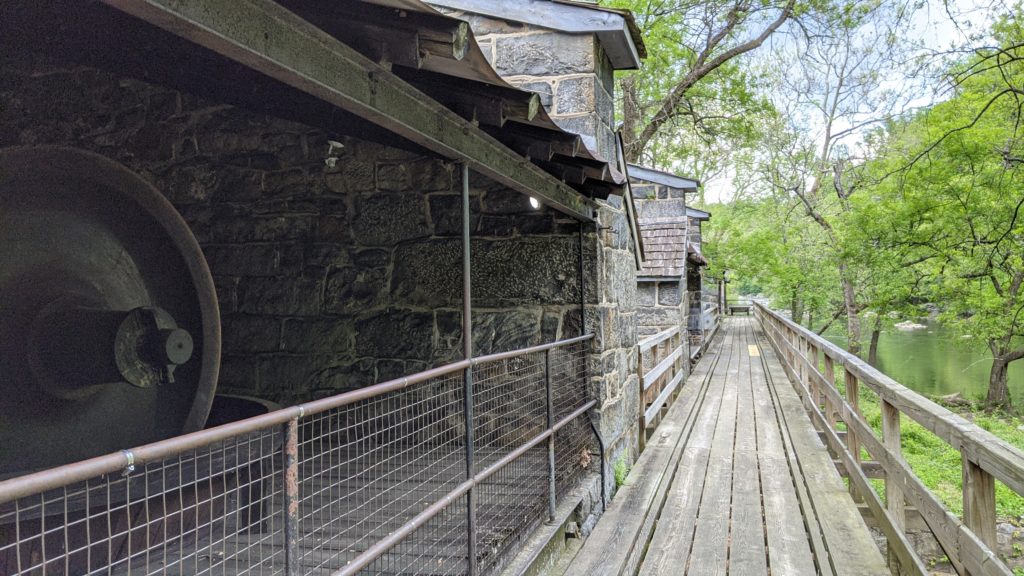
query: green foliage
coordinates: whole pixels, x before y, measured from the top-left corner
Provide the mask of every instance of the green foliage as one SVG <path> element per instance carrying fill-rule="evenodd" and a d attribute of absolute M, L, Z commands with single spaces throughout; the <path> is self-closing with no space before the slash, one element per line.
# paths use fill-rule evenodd
<path fill-rule="evenodd" d="M 616 460 L 613 466 L 613 471 L 616 488 L 621 488 L 625 483 L 630 471 L 630 466 L 627 462 L 625 454 L 622 454 Z"/>

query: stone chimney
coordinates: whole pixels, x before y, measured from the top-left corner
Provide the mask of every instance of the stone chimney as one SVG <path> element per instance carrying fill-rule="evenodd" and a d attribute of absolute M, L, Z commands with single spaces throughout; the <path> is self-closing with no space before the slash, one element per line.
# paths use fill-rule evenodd
<path fill-rule="evenodd" d="M 539 94 L 551 118 L 563 129 L 580 135 L 589 149 L 607 160 L 615 160 L 614 70 L 639 68 L 643 46 L 631 16 L 625 12 L 606 9 L 590 3 L 547 0 L 427 0 L 435 7 L 469 22 L 478 43 L 496 71 L 510 84 Z"/>

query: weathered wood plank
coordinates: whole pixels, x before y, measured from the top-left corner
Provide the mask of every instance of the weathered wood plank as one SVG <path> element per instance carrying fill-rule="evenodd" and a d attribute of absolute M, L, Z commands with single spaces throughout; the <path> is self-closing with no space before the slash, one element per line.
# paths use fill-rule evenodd
<path fill-rule="evenodd" d="M 737 345 L 734 331 L 730 330 L 733 349 L 726 371 L 719 369 L 711 380 L 711 389 L 722 388 L 722 398 L 711 446 L 704 490 L 699 508 L 688 573 L 696 576 L 726 574 L 729 554 L 729 535 L 730 503 L 732 494 L 734 443 L 735 439 L 737 396 L 736 382 L 739 376 L 740 352 Z"/>
<path fill-rule="evenodd" d="M 962 452 L 997 479 L 1019 494 L 1024 494 L 1024 452 L 974 424 L 905 387 L 860 359 L 801 327 L 797 327 L 805 336 L 816 339 L 816 343 L 823 352 L 832 357 L 836 364 L 843 366 L 884 400 L 895 406 L 898 410 L 920 424 L 952 446 L 961 447 Z M 758 306 L 759 313 L 763 313 L 783 324 L 784 330 L 791 331 L 788 321 L 770 310 Z M 793 352 L 784 346 L 787 357 Z"/>
<path fill-rule="evenodd" d="M 978 537 L 947 509 L 937 499 L 912 472 L 901 457 L 892 455 L 863 420 L 855 417 L 846 404 L 842 403 L 836 390 L 826 390 L 842 408 L 841 416 L 853 434 L 857 434 L 862 445 L 884 468 L 888 478 L 895 479 L 906 497 L 920 512 L 955 568 L 961 573 L 966 569 L 975 574 L 997 574 L 1008 576 L 1011 572 L 998 558 L 994 552 L 984 546 Z M 784 349 L 790 346 L 781 337 L 773 339 L 775 343 Z M 769 324 L 768 329 L 775 329 Z"/>
<path fill-rule="evenodd" d="M 766 355 L 772 354 L 763 344 L 763 335 L 754 327 L 754 337 L 759 349 L 760 361 L 751 365 L 752 378 L 759 379 L 760 387 L 754 395 L 754 407 L 757 432 L 758 464 L 763 496 L 764 516 L 769 565 L 773 574 L 790 574 L 797 576 L 817 574 L 808 536 L 800 510 L 800 505 L 794 488 L 772 397 L 768 389 L 768 375 L 764 364 L 773 358 Z"/>
<path fill-rule="evenodd" d="M 571 576 L 615 575 L 631 571 L 639 561 L 643 548 L 647 543 L 655 520 L 664 503 L 683 451 L 686 436 L 692 428 L 691 421 L 695 412 L 704 401 L 709 375 L 714 369 L 718 356 L 708 356 L 697 366 L 684 387 L 682 398 L 671 407 L 668 413 L 604 515 L 578 553 L 565 574 Z"/>
<path fill-rule="evenodd" d="M 700 503 L 722 396 L 723 386 L 711 387 L 713 376 L 708 374 L 709 388 L 697 413 L 693 414 L 693 428 L 688 438 L 680 465 L 681 471 L 668 496 L 641 567 L 640 574 L 651 575 L 672 573 L 686 566 L 689 556 L 698 510 Z M 727 338 L 717 356 L 716 369 L 729 365 L 733 351 L 732 340 Z"/>
<path fill-rule="evenodd" d="M 736 354 L 739 358 L 739 373 L 735 384 L 737 388 L 736 433 L 733 462 L 733 485 L 730 536 L 730 550 L 729 571 L 733 574 L 767 574 L 765 522 L 762 506 L 761 487 L 757 454 L 757 439 L 754 401 L 754 372 L 751 365 L 753 361 L 760 363 L 760 356 L 752 356 L 751 352 L 760 354 L 755 345 L 751 351 L 753 338 L 749 321 L 735 327 L 737 341 Z M 763 375 L 758 373 L 757 389 L 763 389 Z"/>

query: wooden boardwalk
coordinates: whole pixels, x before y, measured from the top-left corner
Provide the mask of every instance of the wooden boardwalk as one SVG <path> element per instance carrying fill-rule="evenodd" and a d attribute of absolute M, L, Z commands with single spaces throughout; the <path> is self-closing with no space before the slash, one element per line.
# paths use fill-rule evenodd
<path fill-rule="evenodd" d="M 637 465 L 567 572 L 572 575 L 619 574 L 716 574 L 794 576 L 809 574 L 870 575 L 890 573 L 884 560 L 768 342 L 754 318 L 725 318 L 723 328 L 657 429 Z"/>

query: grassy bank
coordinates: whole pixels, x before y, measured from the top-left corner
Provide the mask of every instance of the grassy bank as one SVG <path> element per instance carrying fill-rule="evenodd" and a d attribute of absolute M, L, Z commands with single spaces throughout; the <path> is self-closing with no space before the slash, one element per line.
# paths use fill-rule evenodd
<path fill-rule="evenodd" d="M 904 415 L 901 419 L 902 444 L 904 457 L 919 478 L 956 515 L 962 515 L 962 466 L 960 453 L 935 435 Z M 980 409 L 974 409 L 961 406 L 945 406 L 986 430 L 1024 451 L 1024 425 L 1021 418 L 1003 413 L 987 413 Z M 1024 519 L 1024 498 L 997 481 L 996 486 L 996 500 L 997 514 L 1001 521 L 1010 521 L 1019 525 Z M 881 409 L 878 397 L 867 387 L 861 386 L 860 409 L 870 425 L 881 435 Z M 884 494 L 883 481 L 873 481 L 880 494 Z M 836 378 L 841 389 L 843 380 L 841 376 Z"/>

